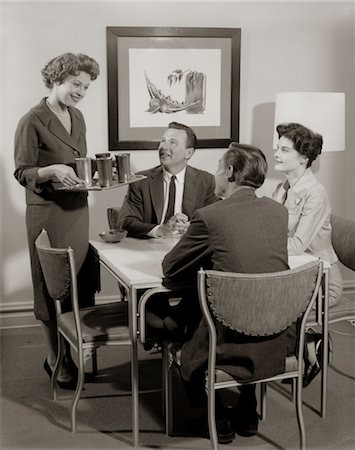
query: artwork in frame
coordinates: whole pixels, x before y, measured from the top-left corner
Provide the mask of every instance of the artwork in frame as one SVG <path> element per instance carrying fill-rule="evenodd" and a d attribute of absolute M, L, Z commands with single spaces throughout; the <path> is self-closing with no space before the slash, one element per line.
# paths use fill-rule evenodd
<path fill-rule="evenodd" d="M 148 27 L 107 27 L 108 110 L 109 150 L 139 150 L 156 149 L 162 134 L 170 122 L 176 121 L 192 127 L 198 138 L 197 148 L 226 148 L 232 140 L 239 141 L 240 66 L 241 32 L 240 28 L 170 28 Z"/>

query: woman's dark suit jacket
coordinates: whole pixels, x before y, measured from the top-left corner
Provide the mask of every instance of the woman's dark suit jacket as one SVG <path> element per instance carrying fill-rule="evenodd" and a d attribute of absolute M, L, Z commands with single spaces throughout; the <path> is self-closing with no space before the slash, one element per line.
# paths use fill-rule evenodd
<path fill-rule="evenodd" d="M 147 233 L 160 223 L 162 215 L 164 202 L 163 175 L 162 166 L 159 166 L 139 173 L 148 177 L 130 185 L 121 210 L 121 227 L 127 230 L 129 236 L 140 238 L 147 238 Z M 188 166 L 187 165 L 185 177 L 182 210 L 190 219 L 195 210 L 212 203 L 218 200 L 214 193 L 215 184 L 213 175 L 205 171 Z"/>
<path fill-rule="evenodd" d="M 274 272 L 288 269 L 287 239 L 288 215 L 285 207 L 266 197 L 258 198 L 252 188 L 243 187 L 229 198 L 208 206 L 197 211 L 187 232 L 170 252 L 166 256 L 163 262 L 163 269 L 165 277 L 164 284 L 170 288 L 183 283 L 196 283 L 196 274 L 200 267 L 223 271 L 246 273 Z M 288 351 L 287 331 L 273 337 L 253 338 L 234 332 L 219 324 L 217 328 L 218 338 L 217 365 L 241 380 L 246 381 L 282 372 L 284 368 L 285 357 Z M 188 380 L 197 369 L 207 366 L 208 346 L 208 335 L 206 323 L 202 320 L 191 338 L 182 348 L 182 376 Z"/>
<path fill-rule="evenodd" d="M 15 168 L 14 176 L 26 189 L 26 220 L 34 293 L 34 312 L 36 317 L 41 320 L 49 320 L 54 318 L 54 311 L 52 302 L 46 289 L 34 243 L 42 228 L 46 228 L 53 246 L 62 248 L 71 246 L 74 250 L 78 270 L 83 266 L 88 250 L 89 216 L 88 218 L 87 192 L 68 192 L 58 191 L 61 183 L 46 182 L 41 184 L 36 183 L 38 168 L 54 164 L 66 164 L 75 168 L 75 157 L 85 157 L 87 152 L 86 141 L 86 128 L 82 114 L 77 108 L 69 107 L 72 123 L 72 130 L 70 135 L 55 115 L 48 107 L 44 98 L 40 103 L 23 116 L 19 122 L 15 136 Z M 87 296 L 86 288 L 79 286 L 82 296 Z"/>

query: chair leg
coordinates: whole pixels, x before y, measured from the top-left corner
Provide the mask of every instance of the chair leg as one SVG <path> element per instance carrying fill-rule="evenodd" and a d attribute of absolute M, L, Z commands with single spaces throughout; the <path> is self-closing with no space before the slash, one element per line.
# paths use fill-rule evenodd
<path fill-rule="evenodd" d="M 92 355 L 92 373 L 94 377 L 96 377 L 98 372 L 97 369 L 97 349 L 95 348 Z"/>
<path fill-rule="evenodd" d="M 260 383 L 260 417 L 261 421 L 264 421 L 266 418 L 266 403 L 267 387 L 267 383 Z"/>
<path fill-rule="evenodd" d="M 292 402 L 295 403 L 296 403 L 297 399 L 297 384 L 298 380 L 296 378 L 292 378 L 291 392 L 292 394 Z"/>
<path fill-rule="evenodd" d="M 53 399 L 57 401 L 58 395 L 58 389 L 57 380 L 59 371 L 63 364 L 64 358 L 64 349 L 65 345 L 63 336 L 58 332 L 58 336 L 57 343 L 58 347 L 57 352 L 57 357 L 52 375 L 51 381 L 51 385 L 53 394 Z"/>
<path fill-rule="evenodd" d="M 133 447 L 137 447 L 139 444 L 139 382 L 137 344 L 136 340 L 131 343 L 131 379 L 132 401 L 132 423 L 133 443 Z"/>
<path fill-rule="evenodd" d="M 71 412 L 71 431 L 73 434 L 76 430 L 77 421 L 76 420 L 76 410 L 77 406 L 83 386 L 84 382 L 84 356 L 82 351 L 79 351 L 78 354 L 78 377 L 77 386 L 74 395 L 72 403 Z"/>
<path fill-rule="evenodd" d="M 163 372 L 164 394 L 163 392 L 164 402 L 165 424 L 166 434 L 170 436 L 173 432 L 173 423 L 172 390 L 172 369 L 169 364 L 169 357 L 168 350 L 163 349 Z"/>
<path fill-rule="evenodd" d="M 213 374 L 208 373 L 208 384 L 207 388 L 208 402 L 208 420 L 210 440 L 212 450 L 218 450 L 218 438 L 216 425 L 215 414 L 215 395 L 214 382 L 212 378 Z"/>
<path fill-rule="evenodd" d="M 302 378 L 298 377 L 297 379 L 297 383 L 295 384 L 296 390 L 296 407 L 297 419 L 299 428 L 300 440 L 300 450 L 305 450 L 306 448 L 306 441 L 305 428 L 303 416 L 302 403 L 302 388 L 303 390 L 302 382 L 303 382 Z"/>
<path fill-rule="evenodd" d="M 165 424 L 166 426 L 166 411 L 165 407 L 166 403 L 165 396 L 166 398 L 166 370 L 165 366 L 166 362 L 165 350 L 163 345 L 162 350 L 162 402 L 161 406 L 162 410 L 162 414 L 164 418 Z"/>

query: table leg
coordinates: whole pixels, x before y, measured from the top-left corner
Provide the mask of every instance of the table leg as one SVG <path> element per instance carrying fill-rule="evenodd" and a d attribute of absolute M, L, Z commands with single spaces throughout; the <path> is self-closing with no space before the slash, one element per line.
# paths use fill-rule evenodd
<path fill-rule="evenodd" d="M 329 345 L 328 330 L 328 319 L 329 297 L 329 272 L 327 269 L 324 273 L 324 281 L 323 304 L 323 310 L 322 335 L 323 343 L 322 368 L 321 391 L 321 416 L 323 419 L 326 415 L 327 386 L 328 359 L 328 349 Z"/>
<path fill-rule="evenodd" d="M 138 368 L 137 329 L 137 292 L 133 287 L 129 292 L 129 297 L 128 299 L 130 307 L 129 310 L 130 317 L 131 341 L 131 375 L 132 397 L 132 421 L 133 443 L 134 447 L 137 447 L 139 444 L 139 372 Z"/>

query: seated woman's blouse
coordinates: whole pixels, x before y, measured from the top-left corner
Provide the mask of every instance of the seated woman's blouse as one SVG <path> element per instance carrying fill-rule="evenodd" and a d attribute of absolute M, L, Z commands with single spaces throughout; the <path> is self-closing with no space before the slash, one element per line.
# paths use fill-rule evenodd
<path fill-rule="evenodd" d="M 293 187 L 290 188 L 287 180 L 283 183 L 279 184 L 273 194 L 273 199 L 285 205 L 289 211 L 288 238 L 288 251 L 289 255 L 296 255 L 307 252 L 319 257 L 332 264 L 338 260 L 337 256 L 332 246 L 331 239 L 331 226 L 330 222 L 331 210 L 327 194 L 322 184 L 318 182 L 311 169 L 309 167 Z"/>

